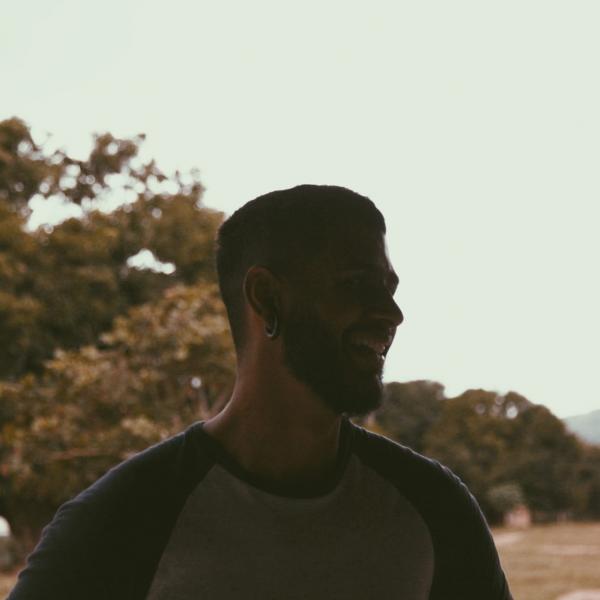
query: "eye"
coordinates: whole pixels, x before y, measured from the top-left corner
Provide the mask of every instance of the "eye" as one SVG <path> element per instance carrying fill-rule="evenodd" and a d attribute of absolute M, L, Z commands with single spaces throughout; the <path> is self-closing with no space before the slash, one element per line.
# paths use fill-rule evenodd
<path fill-rule="evenodd" d="M 343 280 L 341 283 L 346 287 L 352 289 L 360 289 L 364 287 L 366 282 L 363 276 L 353 276 Z"/>
<path fill-rule="evenodd" d="M 377 284 L 373 282 L 370 278 L 364 275 L 354 275 L 347 277 L 341 281 L 341 288 L 347 296 L 361 302 L 365 302 L 377 294 Z"/>

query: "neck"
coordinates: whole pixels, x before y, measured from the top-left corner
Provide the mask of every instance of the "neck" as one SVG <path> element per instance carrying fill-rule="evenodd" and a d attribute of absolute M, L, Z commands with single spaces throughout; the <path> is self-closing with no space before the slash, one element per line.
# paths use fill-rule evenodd
<path fill-rule="evenodd" d="M 324 481 L 334 472 L 339 446 L 341 416 L 333 413 L 304 385 L 285 373 L 278 377 L 272 372 L 261 378 L 255 373 L 250 378 L 242 372 L 237 378 L 231 400 L 222 412 L 205 423 L 204 430 L 218 441 L 247 471 L 268 481 L 289 485 L 316 484 Z"/>

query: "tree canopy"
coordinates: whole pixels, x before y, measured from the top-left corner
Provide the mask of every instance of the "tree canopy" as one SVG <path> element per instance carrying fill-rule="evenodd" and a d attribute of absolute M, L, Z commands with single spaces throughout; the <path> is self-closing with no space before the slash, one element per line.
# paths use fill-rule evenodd
<path fill-rule="evenodd" d="M 500 519 L 499 507 L 506 507 L 508 499 L 521 498 L 538 518 L 549 518 L 561 514 L 584 517 L 597 517 L 600 513 L 599 491 L 600 473 L 600 456 L 596 448 L 583 443 L 567 430 L 564 423 L 543 406 L 533 404 L 515 391 L 504 395 L 481 389 L 471 389 L 454 398 L 446 398 L 442 384 L 430 381 L 386 384 L 383 405 L 374 415 L 377 428 L 398 441 L 448 466 L 468 485 L 491 520 Z"/>
<path fill-rule="evenodd" d="M 0 343 L 0 378 L 15 379 L 29 372 L 40 372 L 46 359 L 51 358 L 55 348 L 72 349 L 96 342 L 100 334 L 108 329 L 117 315 L 123 314 L 132 306 L 156 299 L 166 288 L 178 283 L 191 284 L 197 281 L 215 281 L 212 246 L 216 229 L 224 216 L 201 205 L 202 187 L 195 173 L 167 178 L 153 162 L 144 164 L 136 159 L 143 136 L 128 140 L 119 140 L 108 134 L 97 135 L 88 160 L 76 160 L 59 150 L 47 155 L 33 140 L 26 125 L 17 119 L 0 122 Z M 27 231 L 31 200 L 36 197 L 52 198 L 83 207 L 83 217 L 69 219 L 56 226 Z M 134 268 L 128 261 L 142 250 L 150 251 L 159 262 L 173 264 L 171 273 Z M 125 201 L 119 208 L 109 213 L 101 211 L 102 201 L 112 193 Z"/>
<path fill-rule="evenodd" d="M 225 403 L 234 377 L 234 355 L 226 318 L 215 279 L 213 241 L 223 215 L 204 206 L 197 173 L 164 175 L 153 162 L 143 164 L 138 158 L 142 136 L 120 141 L 109 134 L 96 135 L 88 159 L 76 160 L 63 151 L 48 152 L 35 143 L 26 124 L 15 118 L 0 123 L 0 514 L 7 516 L 15 533 L 32 538 L 59 505 L 125 457 L 180 430 L 188 423 L 211 414 Z M 52 226 L 28 227 L 32 199 L 55 199 L 81 207 L 81 215 Z M 134 257 L 146 251 L 161 268 L 135 266 Z M 122 203 L 112 211 L 103 210 L 107 198 Z"/>

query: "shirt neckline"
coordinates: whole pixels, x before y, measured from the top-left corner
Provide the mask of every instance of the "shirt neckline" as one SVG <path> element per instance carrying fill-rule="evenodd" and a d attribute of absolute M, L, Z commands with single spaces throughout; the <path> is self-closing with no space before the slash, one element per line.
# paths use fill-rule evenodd
<path fill-rule="evenodd" d="M 333 474 L 325 481 L 314 484 L 288 485 L 265 480 L 261 477 L 248 471 L 214 438 L 204 430 L 204 421 L 197 422 L 197 437 L 199 442 L 213 457 L 220 466 L 232 476 L 255 488 L 272 495 L 287 498 L 296 498 L 300 499 L 317 498 L 330 493 L 338 486 L 345 472 L 351 454 L 354 426 L 346 415 L 343 414 L 340 425 L 340 438 L 336 463 Z"/>

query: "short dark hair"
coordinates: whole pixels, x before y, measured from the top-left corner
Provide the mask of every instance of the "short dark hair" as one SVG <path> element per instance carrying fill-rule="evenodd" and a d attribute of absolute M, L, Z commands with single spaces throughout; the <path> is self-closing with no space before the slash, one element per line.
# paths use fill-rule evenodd
<path fill-rule="evenodd" d="M 279 276 L 289 276 L 298 273 L 322 253 L 328 240 L 340 229 L 358 224 L 376 228 L 384 235 L 386 230 L 384 218 L 373 202 L 368 198 L 343 187 L 305 184 L 288 189 L 271 192 L 253 199 L 234 212 L 220 227 L 217 235 L 216 264 L 220 291 L 227 310 L 235 346 L 239 351 L 243 345 L 244 307 L 243 282 L 248 269 L 255 264 L 267 267 Z"/>

